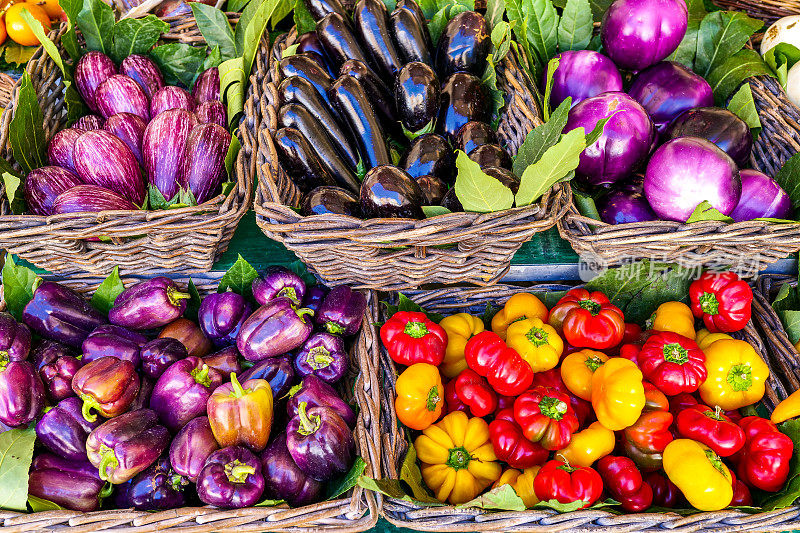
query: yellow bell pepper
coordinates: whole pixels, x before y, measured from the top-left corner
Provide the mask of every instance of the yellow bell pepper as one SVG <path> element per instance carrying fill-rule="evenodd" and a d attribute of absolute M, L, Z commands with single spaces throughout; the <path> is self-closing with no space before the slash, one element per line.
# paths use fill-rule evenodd
<path fill-rule="evenodd" d="M 615 436 L 614 432 L 606 428 L 598 422 L 594 422 L 582 431 L 573 434 L 570 444 L 565 448 L 555 453 L 557 459 L 562 458 L 568 463 L 574 466 L 590 467 L 596 461 L 612 453 L 616 444 Z"/>
<path fill-rule="evenodd" d="M 636 364 L 627 359 L 616 357 L 610 359 L 602 366 L 595 371 L 592 377 L 591 400 L 598 421 L 606 428 L 613 431 L 619 431 L 632 425 L 637 421 L 643 410 L 646 400 L 643 383 L 643 376 Z"/>
<path fill-rule="evenodd" d="M 508 326 L 512 323 L 519 320 L 527 318 L 538 318 L 546 322 L 548 315 L 548 309 L 535 295 L 528 293 L 517 293 L 510 297 L 502 309 L 496 313 L 492 319 L 491 325 L 492 331 L 496 333 L 505 341 Z"/>
<path fill-rule="evenodd" d="M 439 367 L 442 375 L 451 379 L 456 377 L 462 371 L 467 368 L 464 353 L 465 346 L 471 337 L 485 330 L 482 319 L 466 313 L 458 313 L 446 317 L 438 323 L 446 332 L 448 340 L 443 362 Z"/>
<path fill-rule="evenodd" d="M 506 343 L 509 347 L 515 350 L 531 367 L 534 372 L 541 372 L 552 369 L 558 364 L 564 347 L 564 342 L 553 327 L 538 318 L 527 318 L 511 323 L 507 329 Z"/>
<path fill-rule="evenodd" d="M 714 342 L 718 340 L 726 339 L 730 339 L 734 338 L 725 333 L 712 333 L 704 328 L 698 331 L 695 339 L 698 346 L 702 350 L 704 350 Z"/>
<path fill-rule="evenodd" d="M 733 497 L 732 478 L 730 471 L 715 452 L 701 443 L 688 439 L 676 439 L 668 444 L 663 453 L 663 468 L 668 477 L 681 491 L 691 505 L 701 511 L 713 511 L 720 510 L 730 505 Z"/>
<path fill-rule="evenodd" d="M 800 352 L 800 339 L 798 342 L 794 344 L 794 347 L 796 351 Z"/>
<path fill-rule="evenodd" d="M 794 392 L 776 406 L 771 415 L 770 419 L 773 423 L 778 424 L 795 417 L 800 416 L 800 390 Z"/>
<path fill-rule="evenodd" d="M 502 471 L 490 440 L 488 424 L 481 418 L 470 418 L 463 412 L 457 411 L 449 414 L 437 423 L 427 428 L 415 441 L 415 447 L 420 463 L 422 476 L 427 486 L 432 490 L 439 501 L 458 504 L 470 501 L 500 477 Z"/>
<path fill-rule="evenodd" d="M 719 406 L 724 410 L 731 410 L 754 404 L 765 395 L 765 382 L 769 375 L 769 368 L 763 360 L 746 341 L 731 339 L 722 339 L 714 342 L 705 348 L 706 362 L 708 377 L 699 389 L 700 395 L 705 404 L 712 406 Z"/>
<path fill-rule="evenodd" d="M 659 331 L 664 331 L 676 333 L 695 340 L 694 316 L 690 307 L 682 302 L 670 301 L 660 305 L 653 314 L 648 321 L 648 329 Z"/>
<path fill-rule="evenodd" d="M 493 485 L 492 489 L 500 487 L 503 485 L 510 485 L 521 499 L 528 509 L 540 502 L 535 493 L 534 488 L 534 480 L 542 466 L 534 466 L 523 471 L 511 468 L 507 468 Z"/>
<path fill-rule="evenodd" d="M 417 363 L 410 366 L 398 376 L 395 387 L 396 391 L 395 408 L 398 420 L 412 429 L 424 430 L 436 421 L 440 417 L 444 404 L 444 387 L 437 367 L 426 363 Z"/>
<path fill-rule="evenodd" d="M 574 352 L 566 356 L 562 362 L 560 371 L 562 380 L 570 392 L 587 401 L 591 400 L 592 394 L 592 377 L 594 373 L 608 361 L 609 357 L 605 354 L 601 352 L 588 349 L 584 349 L 577 352 Z"/>

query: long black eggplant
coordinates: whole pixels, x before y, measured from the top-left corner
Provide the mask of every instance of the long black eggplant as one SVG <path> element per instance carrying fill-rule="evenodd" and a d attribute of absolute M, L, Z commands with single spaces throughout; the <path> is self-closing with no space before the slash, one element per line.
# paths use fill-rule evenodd
<path fill-rule="evenodd" d="M 384 131 L 370 102 L 363 88 L 358 80 L 349 76 L 340 76 L 333 84 L 330 91 L 330 96 L 339 113 L 347 122 L 358 144 L 362 163 L 365 171 L 381 165 L 389 165 L 391 160 Z"/>
<path fill-rule="evenodd" d="M 480 76 L 486 68 L 486 61 L 492 45 L 488 23 L 482 15 L 473 11 L 466 11 L 455 16 L 447 24 L 439 40 L 436 55 L 436 68 L 439 75 L 444 78 L 456 72 L 467 72 Z"/>
<path fill-rule="evenodd" d="M 442 88 L 440 114 L 437 124 L 437 131 L 445 134 L 449 139 L 453 139 L 456 134 L 463 125 L 471 121 L 489 122 L 491 111 L 486 90 L 479 77 L 466 73 L 455 73 L 446 80 Z"/>
<path fill-rule="evenodd" d="M 334 70 L 338 70 L 344 62 L 350 59 L 357 59 L 367 63 L 366 56 L 353 33 L 346 18 L 337 13 L 330 13 L 316 23 L 316 33 L 325 51 L 326 56 Z"/>
<path fill-rule="evenodd" d="M 455 177 L 455 161 L 454 152 L 447 140 L 437 134 L 425 134 L 416 138 L 401 159 L 399 165 L 403 169 L 411 176 L 416 179 L 429 175 L 437 177 L 446 183 L 453 184 Z"/>
<path fill-rule="evenodd" d="M 426 18 L 418 3 L 414 0 L 399 0 L 396 5 L 396 8 L 402 8 L 407 9 L 414 14 L 420 26 L 425 29 L 424 34 L 426 42 L 427 48 L 433 53 L 435 49 L 434 48 L 428 27 Z"/>
<path fill-rule="evenodd" d="M 395 104 L 397 108 L 399 118 L 405 128 L 412 132 L 418 132 L 436 120 L 439 109 L 441 88 L 438 79 L 432 68 L 424 63 L 415 61 L 407 64 L 402 68 L 395 81 L 394 90 Z"/>
<path fill-rule="evenodd" d="M 390 165 L 382 165 L 371 169 L 366 175 L 360 191 L 360 204 L 363 215 L 367 218 L 424 218 L 421 206 L 425 204 L 425 199 L 421 189 L 414 179 L 401 169 Z"/>
<path fill-rule="evenodd" d="M 294 76 L 298 76 L 310 82 L 314 87 L 325 102 L 330 106 L 331 104 L 327 94 L 333 79 L 309 54 L 298 54 L 281 59 L 279 66 L 284 78 L 288 78 Z"/>
<path fill-rule="evenodd" d="M 335 180 L 324 168 L 317 155 L 301 132 L 294 128 L 281 128 L 275 132 L 274 137 L 275 144 L 283 167 L 291 176 L 300 190 L 305 193 L 320 185 L 335 185 Z"/>
<path fill-rule="evenodd" d="M 390 16 L 390 29 L 396 49 L 404 63 L 418 61 L 433 66 L 431 51 L 429 47 L 430 37 L 426 25 L 420 23 L 415 12 L 409 6 L 402 6 L 395 9 Z"/>
<path fill-rule="evenodd" d="M 343 188 L 331 186 L 322 186 L 314 189 L 305 195 L 301 207 L 301 215 L 306 216 L 318 214 L 342 214 L 356 217 L 360 216 L 359 198 Z"/>
<path fill-rule="evenodd" d="M 331 13 L 336 13 L 343 17 L 347 18 L 347 13 L 340 0 L 304 0 L 305 5 L 315 21 L 318 21 Z"/>
<path fill-rule="evenodd" d="M 311 141 L 310 145 L 317 155 L 322 165 L 334 178 L 339 185 L 356 193 L 360 190 L 360 184 L 351 169 L 343 160 L 344 152 L 336 139 L 330 137 L 321 124 L 306 108 L 298 104 L 288 104 L 280 108 L 278 115 L 279 125 L 284 128 L 294 128 L 301 132 L 306 139 Z"/>
<path fill-rule="evenodd" d="M 338 139 L 341 146 L 344 151 L 343 156 L 347 164 L 354 168 L 358 165 L 359 157 L 358 153 L 354 146 L 352 137 L 334 117 L 334 111 L 319 95 L 313 85 L 307 80 L 298 76 L 293 76 L 283 80 L 278 89 L 278 95 L 281 106 L 292 103 L 300 104 L 308 110 L 323 126 L 325 131 L 329 133 L 332 138 Z"/>
<path fill-rule="evenodd" d="M 353 19 L 356 33 L 360 38 L 365 50 L 370 58 L 370 63 L 378 73 L 390 80 L 395 76 L 402 66 L 402 62 L 390 37 L 388 12 L 382 0 L 359 0 L 354 9 Z"/>
<path fill-rule="evenodd" d="M 491 167 L 497 167 L 511 170 L 513 164 L 510 156 L 503 148 L 496 144 L 485 144 L 472 151 L 469 155 L 470 159 L 478 163 L 482 170 Z"/>
<path fill-rule="evenodd" d="M 387 133 L 403 135 L 399 128 L 395 104 L 388 87 L 368 65 L 361 61 L 352 59 L 345 62 L 340 69 L 339 76 L 351 76 L 358 80 L 361 84 L 369 99 L 379 116 L 383 125 L 388 129 Z"/>
<path fill-rule="evenodd" d="M 312 53 L 316 53 L 322 60 L 328 74 L 333 78 L 335 74 L 327 60 L 324 48 L 315 31 L 302 34 L 298 39 L 297 44 L 297 54 Z"/>

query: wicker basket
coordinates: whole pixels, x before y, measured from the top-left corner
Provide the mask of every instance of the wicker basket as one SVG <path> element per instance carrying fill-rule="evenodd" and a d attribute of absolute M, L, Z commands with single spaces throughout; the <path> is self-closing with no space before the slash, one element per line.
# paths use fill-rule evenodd
<path fill-rule="evenodd" d="M 451 506 L 427 506 L 393 498 L 384 497 L 383 515 L 395 525 L 422 531 L 576 531 L 598 533 L 677 530 L 685 532 L 776 531 L 796 529 L 800 526 L 800 506 L 772 512 L 749 514 L 733 510 L 699 513 L 688 516 L 666 513 L 614 514 L 600 509 L 561 513 L 546 509 L 533 509 L 520 512 L 504 511 L 487 511 L 476 508 L 458 508 Z M 499 307 L 513 294 L 520 291 L 538 291 L 561 290 L 570 287 L 551 285 L 520 287 L 498 285 L 484 288 L 450 288 L 406 294 L 429 311 L 447 314 L 464 311 L 480 315 L 489 303 Z M 382 431 L 383 475 L 396 480 L 407 449 L 406 430 L 398 423 L 394 410 L 394 387 L 398 371 L 382 346 L 380 360 L 384 381 L 381 425 Z M 750 343 L 763 355 L 766 350 L 752 320 L 739 335 Z M 772 390 L 778 369 L 774 366 L 764 404 L 771 410 L 784 391 Z"/>
<path fill-rule="evenodd" d="M 506 273 L 514 253 L 536 233 L 552 227 L 565 208 L 571 192 L 561 184 L 553 188 L 535 205 L 487 214 L 459 212 L 421 220 L 403 219 L 376 219 L 364 220 L 342 215 L 301 216 L 293 209 L 299 205 L 301 193 L 280 166 L 271 134 L 277 129 L 277 87 L 282 79 L 277 64 L 283 50 L 297 40 L 297 33 L 295 28 L 275 42 L 270 56 L 263 41 L 251 79 L 243 135 L 251 143 L 257 138 L 257 171 L 258 183 L 255 206 L 257 224 L 268 237 L 281 242 L 327 283 L 393 290 L 419 286 L 425 283 L 449 283 L 468 281 L 480 284 L 493 284 Z M 512 155 L 516 153 L 526 134 L 541 122 L 539 110 L 527 79 L 518 66 L 512 51 L 498 67 L 498 79 L 510 99 L 501 118 L 498 134 Z"/>
<path fill-rule="evenodd" d="M 782 399 L 794 391 L 800 389 L 800 356 L 792 344 L 776 312 L 771 308 L 771 303 L 776 295 L 778 290 L 783 283 L 788 283 L 793 286 L 797 286 L 798 281 L 796 276 L 779 275 L 765 275 L 758 278 L 754 294 L 753 311 L 755 319 L 761 330 L 767 348 L 771 366 L 780 370 L 781 385 L 783 389 L 779 395 Z"/>
<path fill-rule="evenodd" d="M 235 165 L 236 184 L 230 193 L 213 198 L 199 206 L 159 211 L 113 211 L 45 216 L 11 214 L 4 190 L 0 202 L 0 247 L 54 273 L 65 275 L 89 271 L 100 275 L 109 273 L 115 265 L 124 273 L 148 274 L 167 271 L 184 273 L 209 271 L 215 261 L 225 250 L 240 219 L 248 209 L 252 189 L 251 174 L 253 145 L 241 138 L 242 148 Z M 39 48 L 27 67 L 44 114 L 46 140 L 65 126 L 66 112 L 63 97 L 63 84 L 60 71 L 48 55 Z M 0 156 L 13 160 L 8 140 L 9 126 L 14 112 L 13 104 L 0 116 Z M 60 31 L 52 33 L 51 37 L 60 48 L 60 37 L 67 27 L 63 24 Z M 175 37 L 193 32 L 183 29 Z"/>
<path fill-rule="evenodd" d="M 771 23 L 782 17 L 791 15 L 800 14 L 800 1 L 796 0 L 712 0 L 715 4 L 726 10 L 741 11 L 746 12 L 749 16 Z"/>

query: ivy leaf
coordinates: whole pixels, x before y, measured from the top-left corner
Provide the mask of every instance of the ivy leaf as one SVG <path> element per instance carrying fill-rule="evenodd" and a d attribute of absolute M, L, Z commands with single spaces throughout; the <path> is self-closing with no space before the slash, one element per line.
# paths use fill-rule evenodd
<path fill-rule="evenodd" d="M 27 304 L 33 297 L 34 287 L 37 282 L 38 277 L 34 271 L 26 267 L 16 264 L 13 255 L 7 255 L 2 271 L 2 280 L 4 295 L 4 299 L 7 305 L 8 310 L 17 320 L 21 320 L 22 311 Z"/>
<path fill-rule="evenodd" d="M 800 209 L 800 153 L 794 155 L 786 161 L 781 169 L 779 170 L 774 179 L 787 193 L 791 199 L 792 205 L 795 209 Z"/>
<path fill-rule="evenodd" d="M 520 206 L 529 205 L 537 200 L 557 182 L 563 179 L 577 168 L 580 156 L 586 145 L 586 140 L 583 128 L 577 128 L 565 134 L 561 138 L 556 144 L 545 151 L 540 160 L 526 168 L 522 174 L 519 189 L 515 197 L 515 205 Z"/>
<path fill-rule="evenodd" d="M 571 104 L 571 96 L 564 100 L 551 115 L 548 121 L 529 132 L 519 149 L 513 163 L 513 171 L 515 175 L 521 176 L 527 167 L 537 162 L 547 150 L 559 141 L 561 133 L 566 125 Z"/>
<path fill-rule="evenodd" d="M 125 289 L 124 285 L 119 275 L 119 269 L 116 265 L 111 273 L 98 287 L 91 299 L 91 304 L 98 310 L 107 314 L 113 306 L 116 299 Z"/>
<path fill-rule="evenodd" d="M 205 40 L 209 46 L 218 46 L 221 54 L 224 59 L 228 59 L 236 57 L 242 54 L 242 50 L 237 49 L 233 31 L 224 12 L 210 5 L 207 5 L 200 2 L 191 2 L 190 5 L 198 27 Z"/>
<path fill-rule="evenodd" d="M 458 151 L 456 159 L 457 175 L 455 183 L 455 192 L 465 211 L 485 213 L 509 209 L 513 206 L 514 196 L 511 190 L 495 178 L 485 174 L 477 163 L 473 161 L 462 151 Z"/>
<path fill-rule="evenodd" d="M 32 427 L 27 429 L 13 429 L 0 433 L 0 508 L 24 512 L 27 510 L 28 492 L 28 473 L 32 460 L 34 443 L 37 435 Z"/>
<path fill-rule="evenodd" d="M 87 49 L 99 51 L 110 55 L 112 51 L 112 43 L 115 20 L 113 9 L 107 4 L 101 0 L 84 0 L 82 9 L 77 16 L 77 25 L 81 32 L 85 40 Z"/>
<path fill-rule="evenodd" d="M 725 62 L 725 60 L 743 48 L 751 36 L 763 26 L 763 22 L 749 17 L 741 12 L 730 12 L 716 11 L 705 16 L 700 24 L 698 37 L 697 54 L 694 69 L 697 74 L 706 77 L 713 71 Z"/>
<path fill-rule="evenodd" d="M 252 292 L 251 286 L 253 281 L 259 276 L 254 267 L 239 254 L 237 260 L 222 277 L 218 286 L 217 292 L 221 293 L 225 292 L 230 288 L 232 291 L 242 295 L 249 296 Z"/>
<path fill-rule="evenodd" d="M 716 103 L 721 106 L 737 87 L 745 80 L 750 77 L 765 75 L 773 76 L 757 52 L 749 49 L 745 49 L 738 52 L 724 60 L 722 64 L 714 70 L 707 76 L 707 80 L 711 86 L 714 93 Z"/>
<path fill-rule="evenodd" d="M 43 114 L 39 104 L 38 97 L 31 81 L 30 74 L 26 71 L 22 76 L 19 87 L 17 103 L 9 129 L 9 140 L 14 157 L 26 173 L 45 164 L 45 158 L 44 153 L 46 144 L 43 126 Z"/>
<path fill-rule="evenodd" d="M 567 1 L 562 13 L 558 28 L 558 39 L 559 51 L 563 52 L 570 50 L 585 50 L 592 38 L 593 28 L 592 12 L 588 0 L 567 0 Z"/>
<path fill-rule="evenodd" d="M 704 200 L 695 209 L 692 214 L 686 222 L 691 223 L 702 221 L 714 221 L 733 222 L 733 219 L 721 213 L 708 202 Z"/>
<path fill-rule="evenodd" d="M 727 106 L 729 110 L 735 114 L 745 122 L 751 130 L 757 130 L 753 133 L 757 134 L 760 131 L 762 126 L 754 100 L 751 88 L 749 84 L 743 84 L 731 99 Z"/>
<path fill-rule="evenodd" d="M 192 46 L 185 43 L 168 43 L 156 47 L 150 52 L 150 56 L 161 70 L 167 84 L 172 85 L 180 84 L 187 88 L 191 88 L 196 77 L 200 74 L 207 52 L 201 48 Z"/>
<path fill-rule="evenodd" d="M 477 508 L 491 510 L 516 511 L 526 511 L 526 505 L 509 484 L 504 484 L 500 486 L 482 494 L 466 503 L 457 505 L 456 508 Z"/>
<path fill-rule="evenodd" d="M 145 55 L 155 46 L 161 34 L 169 30 L 169 24 L 152 15 L 148 15 L 140 19 L 130 18 L 125 18 L 116 23 L 113 30 L 112 56 L 118 63 L 132 54 Z"/>

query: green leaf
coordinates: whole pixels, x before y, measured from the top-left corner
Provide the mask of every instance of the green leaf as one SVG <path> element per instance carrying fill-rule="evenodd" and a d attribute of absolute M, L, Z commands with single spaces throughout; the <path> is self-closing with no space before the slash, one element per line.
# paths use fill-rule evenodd
<path fill-rule="evenodd" d="M 558 41 L 559 51 L 563 52 L 570 50 L 584 50 L 588 45 L 592 37 L 593 29 L 593 22 L 591 8 L 588 0 L 567 0 L 566 4 L 562 13 L 558 28 Z"/>
<path fill-rule="evenodd" d="M 230 59 L 241 55 L 243 51 L 238 49 L 235 42 L 233 31 L 224 12 L 212 6 L 204 4 L 200 2 L 192 2 L 190 3 L 198 28 L 209 46 L 218 46 L 224 60 Z"/>
<path fill-rule="evenodd" d="M 196 320 L 197 318 L 199 307 L 202 300 L 198 290 L 192 278 L 190 278 L 188 282 L 187 292 L 191 295 L 188 300 L 186 309 L 184 316 L 192 320 Z"/>
<path fill-rule="evenodd" d="M 554 76 L 560 63 L 560 58 L 554 56 L 548 63 L 546 69 L 545 91 L 542 100 L 543 115 L 545 122 L 550 121 L 551 109 L 551 103 L 550 103 L 554 81 Z M 572 98 L 568 97 L 571 104 Z"/>
<path fill-rule="evenodd" d="M 551 115 L 548 121 L 529 132 L 519 149 L 513 163 L 513 171 L 515 175 L 521 176 L 527 167 L 539 161 L 544 153 L 558 142 L 561 137 L 561 133 L 566 125 L 569 111 L 571 106 L 571 96 L 564 100 Z"/>
<path fill-rule="evenodd" d="M 800 339 L 800 311 L 796 310 L 788 310 L 784 311 L 778 311 L 777 313 L 792 344 L 796 344 Z"/>
<path fill-rule="evenodd" d="M 6 193 L 12 213 L 18 215 L 25 213 L 26 209 L 24 198 L 21 193 L 18 198 L 16 193 L 20 192 L 21 179 L 16 175 L 6 171 L 7 172 L 3 172 L 2 177 Z"/>
<path fill-rule="evenodd" d="M 432 321 L 438 323 L 445 317 L 442 315 L 437 313 L 429 312 L 425 309 L 402 293 L 398 293 L 398 300 L 397 305 L 393 305 L 386 302 L 381 302 L 385 307 L 387 316 L 391 316 L 400 311 L 411 312 L 419 312 L 423 313 Z"/>
<path fill-rule="evenodd" d="M 98 287 L 91 299 L 91 304 L 98 310 L 107 314 L 113 306 L 116 299 L 125 289 L 124 285 L 119 275 L 119 269 L 116 265 L 111 273 Z"/>
<path fill-rule="evenodd" d="M 573 200 L 581 215 L 597 220 L 601 220 L 594 198 L 590 194 L 586 194 L 574 187 L 572 187 Z"/>
<path fill-rule="evenodd" d="M 25 512 L 28 499 L 28 471 L 32 462 L 33 450 L 36 434 L 33 428 L 26 429 L 13 429 L 0 433 L 0 508 L 5 509 Z"/>
<path fill-rule="evenodd" d="M 213 46 L 210 50 L 203 63 L 202 69 L 205 70 L 212 68 L 218 67 L 223 61 L 221 52 L 219 46 Z"/>
<path fill-rule="evenodd" d="M 482 83 L 490 96 L 492 124 L 494 128 L 499 121 L 500 111 L 505 105 L 505 99 L 504 92 L 498 87 L 495 61 L 491 53 L 487 58 L 487 64 L 482 79 Z"/>
<path fill-rule="evenodd" d="M 704 17 L 700 25 L 696 59 L 694 69 L 697 74 L 706 77 L 732 55 L 741 50 L 748 41 L 751 35 L 757 31 L 763 26 L 762 22 L 751 18 L 741 12 L 726 12 L 718 11 L 709 14 Z"/>
<path fill-rule="evenodd" d="M 413 140 L 422 135 L 433 133 L 435 126 L 435 118 L 434 118 L 418 131 L 411 131 L 406 128 L 402 123 L 400 125 L 402 129 L 404 135 L 408 140 Z"/>
<path fill-rule="evenodd" d="M 422 478 L 421 472 L 418 464 L 416 451 L 413 443 L 408 442 L 408 449 L 400 468 L 400 480 L 406 484 L 411 490 L 414 498 L 424 501 L 431 498 Z"/>
<path fill-rule="evenodd" d="M 509 209 L 513 206 L 514 195 L 511 190 L 495 178 L 485 174 L 477 163 L 473 161 L 462 151 L 458 151 L 456 159 L 457 175 L 455 183 L 455 192 L 465 211 L 478 212 L 491 212 Z"/>
<path fill-rule="evenodd" d="M 316 30 L 316 23 L 302 0 L 296 0 L 293 17 L 299 35 Z"/>
<path fill-rule="evenodd" d="M 285 500 L 267 499 L 254 505 L 256 506 L 254 507 L 275 507 L 282 504 L 286 503 Z"/>
<path fill-rule="evenodd" d="M 206 55 L 206 50 L 183 43 L 168 43 L 156 47 L 150 52 L 150 56 L 161 70 L 167 84 L 172 85 L 180 84 L 187 88 L 191 88 L 196 77 L 200 74 Z"/>
<path fill-rule="evenodd" d="M 422 210 L 426 218 L 429 218 L 445 214 L 450 214 L 451 212 L 450 210 L 442 206 L 422 206 Z"/>
<path fill-rule="evenodd" d="M 333 500 L 338 498 L 356 486 L 360 477 L 362 476 L 366 468 L 366 464 L 363 458 L 357 457 L 354 463 L 348 472 L 340 479 L 331 481 L 327 486 L 326 496 L 326 500 Z"/>
<path fill-rule="evenodd" d="M 788 282 L 781 285 L 778 295 L 772 303 L 772 307 L 776 312 L 778 311 L 795 310 L 800 311 L 800 292 L 797 287 L 792 287 Z"/>
<path fill-rule="evenodd" d="M 236 135 L 232 135 L 231 142 L 227 151 L 225 159 L 225 166 L 227 174 L 230 180 L 234 180 L 234 176 L 233 169 L 236 159 L 241 148 L 240 141 Z"/>
<path fill-rule="evenodd" d="M 560 141 L 545 151 L 539 161 L 527 167 L 521 175 L 520 187 L 515 197 L 515 203 L 518 207 L 531 204 L 537 200 L 556 183 L 564 178 L 577 168 L 580 156 L 586 145 L 584 128 L 576 128 L 562 136 Z"/>
<path fill-rule="evenodd" d="M 276 25 L 290 14 L 292 13 L 294 6 L 294 0 L 280 0 L 275 11 L 272 15 L 270 19 L 270 26 L 272 30 L 276 30 Z"/>
<path fill-rule="evenodd" d="M 4 46 L 4 57 L 5 61 L 11 64 L 19 66 L 24 65 L 29 61 L 38 48 L 35 46 L 23 46 L 11 40 L 7 40 Z"/>
<path fill-rule="evenodd" d="M 800 154 L 795 154 L 786 161 L 781 169 L 779 170 L 774 179 L 787 193 L 791 199 L 792 205 L 795 209 L 800 209 Z"/>
<path fill-rule="evenodd" d="M 439 3 L 435 0 L 419 0 L 418 4 L 423 13 L 424 16 L 427 21 L 430 21 L 435 13 L 440 9 Z"/>
<path fill-rule="evenodd" d="M 358 486 L 368 490 L 382 494 L 387 497 L 402 500 L 427 507 L 440 507 L 444 505 L 440 502 L 431 496 L 426 494 L 424 499 L 416 499 L 407 494 L 406 490 L 400 480 L 387 478 L 381 479 L 374 479 L 363 475 L 358 481 Z"/>
<path fill-rule="evenodd" d="M 65 508 L 60 506 L 57 504 L 48 500 L 29 494 L 28 496 L 27 503 L 31 508 L 32 512 L 36 513 L 40 512 L 58 510 L 64 510 Z"/>
<path fill-rule="evenodd" d="M 504 484 L 500 486 L 492 489 L 465 503 L 457 505 L 456 508 L 477 508 L 491 510 L 516 511 L 522 511 L 526 510 L 525 504 L 512 487 L 508 484 Z"/>
<path fill-rule="evenodd" d="M 282 59 L 296 55 L 297 51 L 299 47 L 299 42 L 298 44 L 294 44 L 289 46 L 284 49 L 281 55 Z"/>
<path fill-rule="evenodd" d="M 690 69 L 694 68 L 694 63 L 696 58 L 698 43 L 698 38 L 701 21 L 689 19 L 687 30 L 685 35 L 678 47 L 666 60 L 675 61 Z"/>
<path fill-rule="evenodd" d="M 755 104 L 751 88 L 749 84 L 743 84 L 740 88 L 734 95 L 728 104 L 728 109 L 739 117 L 752 129 L 756 129 L 760 130 L 762 126 Z"/>
<path fill-rule="evenodd" d="M 8 311 L 18 320 L 21 320 L 22 311 L 27 304 L 33 297 L 34 287 L 37 282 L 38 277 L 34 271 L 26 267 L 16 265 L 13 255 L 8 254 L 6 258 L 2 271 L 2 282 L 4 294 L 4 301 L 6 302 Z"/>
<path fill-rule="evenodd" d="M 244 70 L 244 80 L 249 76 L 258 46 L 267 24 L 270 19 L 278 8 L 280 3 L 287 0 L 263 0 L 253 13 L 252 18 L 247 21 L 247 25 L 244 30 L 244 39 L 239 49 L 242 51 L 242 66 Z"/>
<path fill-rule="evenodd" d="M 385 5 L 388 12 L 391 13 L 396 7 L 396 0 L 383 0 L 384 5 Z"/>
<path fill-rule="evenodd" d="M 233 124 L 238 115 L 243 111 L 244 95 L 244 91 L 246 80 L 246 76 L 243 64 L 243 58 L 239 57 L 226 61 L 219 65 L 220 87 L 220 92 L 221 98 L 227 103 L 227 113 L 229 124 Z"/>
<path fill-rule="evenodd" d="M 496 26 L 502 22 L 506 9 L 505 0 L 487 0 L 485 17 L 493 33 Z"/>
<path fill-rule="evenodd" d="M 101 0 L 84 0 L 82 9 L 77 16 L 77 25 L 86 41 L 86 49 L 100 51 L 107 54 L 111 54 L 112 48 L 113 31 L 115 23 L 115 19 L 112 7 Z"/>
<path fill-rule="evenodd" d="M 788 72 L 800 59 L 800 49 L 793 45 L 788 43 L 779 43 L 764 54 L 763 59 L 770 69 L 776 74 L 777 78 L 784 90 L 787 88 L 787 80 Z"/>
<path fill-rule="evenodd" d="M 605 13 L 610 7 L 614 0 L 590 0 L 590 5 L 592 12 L 594 22 L 600 22 L 602 19 Z"/>
<path fill-rule="evenodd" d="M 722 64 L 714 70 L 707 76 L 707 80 L 711 86 L 718 105 L 722 105 L 738 86 L 749 77 L 765 75 L 773 76 L 758 54 L 755 50 L 746 49 L 738 52 L 724 60 Z"/>
<path fill-rule="evenodd" d="M 9 140 L 15 160 L 20 164 L 26 173 L 36 168 L 44 166 L 46 160 L 44 154 L 46 144 L 43 126 L 43 114 L 39 104 L 37 95 L 30 78 L 29 73 L 24 72 L 19 87 L 17 105 L 9 129 Z"/>
<path fill-rule="evenodd" d="M 697 205 L 692 214 L 686 222 L 691 223 L 702 221 L 714 221 L 733 222 L 733 219 L 721 213 L 708 202 L 704 200 L 704 201 Z"/>
<path fill-rule="evenodd" d="M 428 25 L 429 32 L 434 46 L 438 44 L 439 39 L 448 21 L 447 15 L 448 7 L 443 7 L 433 15 Z"/>
<path fill-rule="evenodd" d="M 493 47 L 492 56 L 496 58 L 496 62 L 500 62 L 507 54 L 510 49 L 513 34 L 511 24 L 505 21 L 499 21 L 493 28 L 491 34 L 491 39 Z"/>
<path fill-rule="evenodd" d="M 534 505 L 533 508 L 551 509 L 561 513 L 565 513 L 577 511 L 586 505 L 587 501 L 583 500 L 579 500 L 564 504 L 555 499 L 544 501 L 542 501 Z"/>
<path fill-rule="evenodd" d="M 152 15 L 141 18 L 125 18 L 116 23 L 113 29 L 112 57 L 119 63 L 124 59 L 133 54 L 146 55 L 156 44 L 162 33 L 169 31 L 169 24 Z"/>
<path fill-rule="evenodd" d="M 148 194 L 146 199 L 146 203 L 150 210 L 159 210 L 172 209 L 194 205 L 197 205 L 190 191 L 186 191 L 180 188 L 173 198 L 167 200 L 160 191 L 153 183 L 148 186 Z"/>
<path fill-rule="evenodd" d="M 237 260 L 222 277 L 218 286 L 217 292 L 221 293 L 231 289 L 232 291 L 242 295 L 249 295 L 252 291 L 251 287 L 252 283 L 258 276 L 257 270 L 239 254 Z"/>
<path fill-rule="evenodd" d="M 534 74 L 538 75 L 547 61 L 555 55 L 558 43 L 558 34 L 559 16 L 550 0 L 506 0 L 506 10 L 509 20 L 515 23 L 514 31 L 526 47 L 526 51 L 533 53 L 531 59 L 534 64 Z"/>

